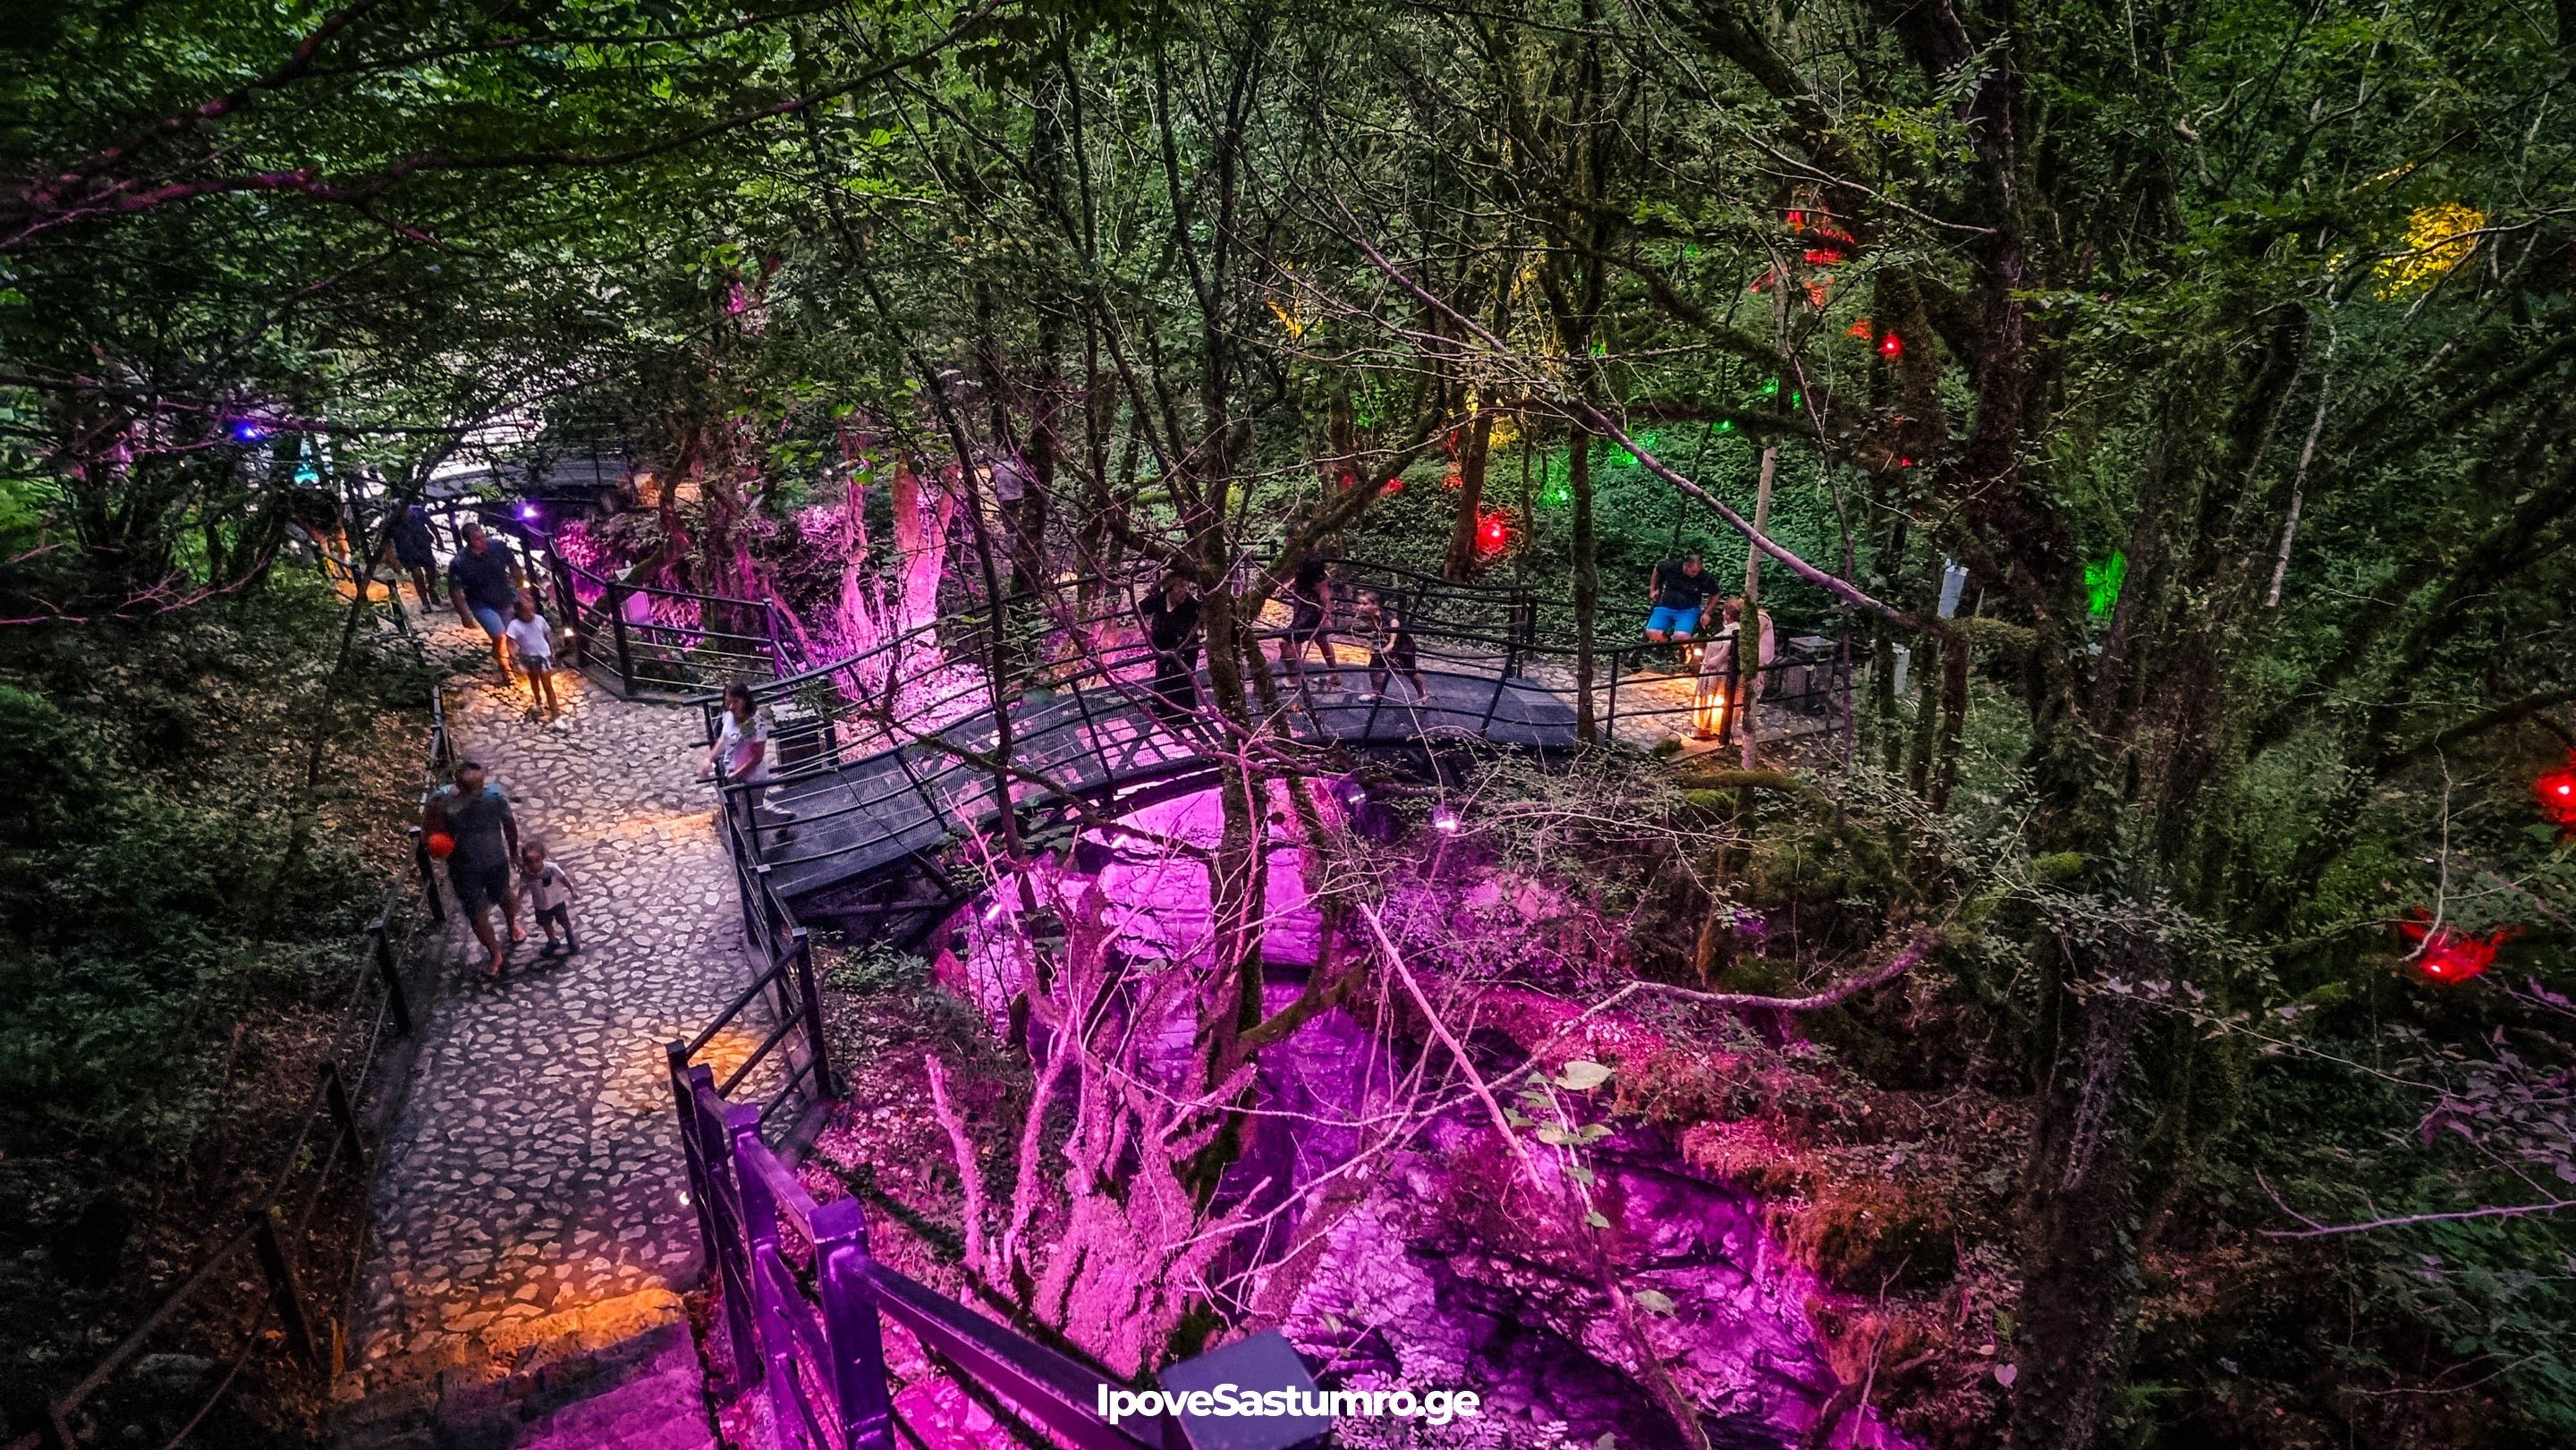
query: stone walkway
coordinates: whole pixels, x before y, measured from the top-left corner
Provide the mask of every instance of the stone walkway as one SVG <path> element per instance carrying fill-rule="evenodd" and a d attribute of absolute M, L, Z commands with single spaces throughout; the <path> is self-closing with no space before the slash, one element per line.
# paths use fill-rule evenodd
<path fill-rule="evenodd" d="M 569 673 L 567 729 L 552 731 L 523 720 L 523 697 L 496 684 L 487 656 L 482 675 L 450 685 L 448 714 L 465 757 L 481 761 L 513 802 L 523 839 L 543 842 L 572 878 L 581 954 L 559 963 L 521 947 L 500 984 L 483 981 L 461 922 L 451 918 L 453 974 L 428 1021 L 409 1099 L 381 1149 L 371 1260 L 362 1287 L 342 1398 L 380 1395 L 431 1380 L 447 1396 L 461 1383 L 497 1382 L 551 1360 L 596 1351 L 674 1322 L 702 1270 L 662 1045 L 692 1036 L 749 980 L 734 887 L 697 773 L 705 753 L 691 712 L 623 701 Z"/>

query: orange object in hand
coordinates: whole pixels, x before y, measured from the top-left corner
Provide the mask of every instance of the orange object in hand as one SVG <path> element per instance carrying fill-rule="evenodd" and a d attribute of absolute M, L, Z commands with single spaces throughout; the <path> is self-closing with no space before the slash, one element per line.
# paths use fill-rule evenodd
<path fill-rule="evenodd" d="M 427 847 L 432 856 L 441 859 L 445 859 L 451 856 L 455 848 L 455 839 L 450 835 L 442 832 L 429 835 L 427 839 Z"/>

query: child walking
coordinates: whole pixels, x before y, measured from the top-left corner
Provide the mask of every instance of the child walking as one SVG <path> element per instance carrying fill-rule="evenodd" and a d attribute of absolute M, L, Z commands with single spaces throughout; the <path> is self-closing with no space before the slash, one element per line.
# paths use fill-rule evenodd
<path fill-rule="evenodd" d="M 532 595 L 522 590 L 512 602 L 512 617 L 504 631 L 512 654 L 526 678 L 530 692 L 529 718 L 560 722 L 561 709 L 553 684 L 551 629 L 547 620 L 538 612 Z"/>
<path fill-rule="evenodd" d="M 540 955 L 570 955 L 580 950 L 569 916 L 569 906 L 575 894 L 567 873 L 549 857 L 541 844 L 530 842 L 523 847 L 520 860 L 521 894 L 530 904 L 536 921 L 548 940 Z"/>

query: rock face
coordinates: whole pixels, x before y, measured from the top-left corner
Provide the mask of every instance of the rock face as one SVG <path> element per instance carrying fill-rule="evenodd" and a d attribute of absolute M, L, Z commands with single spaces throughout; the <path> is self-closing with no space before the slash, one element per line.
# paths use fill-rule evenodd
<path fill-rule="evenodd" d="M 1348 1207 L 1320 1209 L 1303 1245 L 1265 1271 L 1261 1299 L 1301 1351 L 1351 1384 L 1475 1389 L 1489 1418 L 1514 1424 L 1505 1444 L 1594 1446 L 1607 1433 L 1621 1446 L 1659 1447 L 1684 1441 L 1637 1376 L 1637 1355 L 1599 1280 L 1605 1267 L 1634 1305 L 1650 1290 L 1670 1308 L 1635 1312 L 1648 1344 L 1697 1406 L 1715 1446 L 1799 1445 L 1841 1386 L 1807 1316 L 1819 1285 L 1767 1240 L 1753 1196 L 1689 1172 L 1665 1146 L 1644 1134 L 1616 1134 L 1591 1149 L 1592 1201 L 1611 1226 L 1585 1229 L 1526 1217 L 1535 1201 L 1515 1163 L 1473 1118 L 1454 1114 L 1433 1125 L 1423 1150 L 1394 1156 Z M 1840 1428 L 1835 1443 L 1894 1450 L 1905 1443 L 1873 1419 Z M 1414 1444 L 1479 1445 L 1485 1430 L 1460 1425 L 1447 1433 L 1416 1427 Z"/>

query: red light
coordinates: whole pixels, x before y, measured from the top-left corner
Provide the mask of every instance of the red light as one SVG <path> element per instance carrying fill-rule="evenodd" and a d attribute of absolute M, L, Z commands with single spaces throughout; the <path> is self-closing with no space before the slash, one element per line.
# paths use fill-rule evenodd
<path fill-rule="evenodd" d="M 1843 253 L 1831 249 L 1819 248 L 1806 250 L 1803 254 L 1804 261 L 1813 266 L 1829 266 L 1839 264 L 1843 259 Z"/>
<path fill-rule="evenodd" d="M 2501 946 L 2515 933 L 2510 925 L 2481 937 L 2444 926 L 2433 926 L 2428 915 L 2419 908 L 2414 919 L 2397 923 L 2401 935 L 2420 944 L 2414 959 L 2415 965 L 2429 979 L 2445 982 L 2462 981 L 2485 972 L 2492 964 Z"/>
<path fill-rule="evenodd" d="M 1801 210 L 1789 210 L 1787 214 L 1787 225 L 1794 231 L 1803 230 L 1806 222 L 1806 213 Z"/>
<path fill-rule="evenodd" d="M 1444 488 L 1454 490 L 1463 487 L 1463 474 L 1459 471 L 1454 469 L 1445 474 L 1442 481 Z"/>
<path fill-rule="evenodd" d="M 1899 456 L 1898 463 L 1898 467 L 1909 469 L 1914 466 L 1914 460 L 1909 456 Z"/>
<path fill-rule="evenodd" d="M 1404 485 L 1401 478 L 1390 478 L 1383 485 L 1380 492 L 1384 495 L 1392 495 L 1402 492 Z"/>
<path fill-rule="evenodd" d="M 1498 553 L 1505 547 L 1508 538 L 1506 524 L 1501 515 L 1494 513 L 1485 513 L 1480 520 L 1477 532 L 1477 539 L 1480 550 L 1486 553 Z"/>
<path fill-rule="evenodd" d="M 1863 317 L 1856 320 L 1847 330 L 1845 335 L 1868 340 L 1875 334 L 1870 318 Z"/>
<path fill-rule="evenodd" d="M 2542 774 L 2535 782 L 2535 793 L 2543 814 L 2564 831 L 2576 832 L 2576 753 L 2571 753 L 2569 763 L 2560 769 Z"/>
<path fill-rule="evenodd" d="M 1891 331 L 1880 338 L 1877 344 L 1877 350 L 1881 355 L 1891 359 L 1902 356 L 1904 345 L 1899 335 Z"/>

